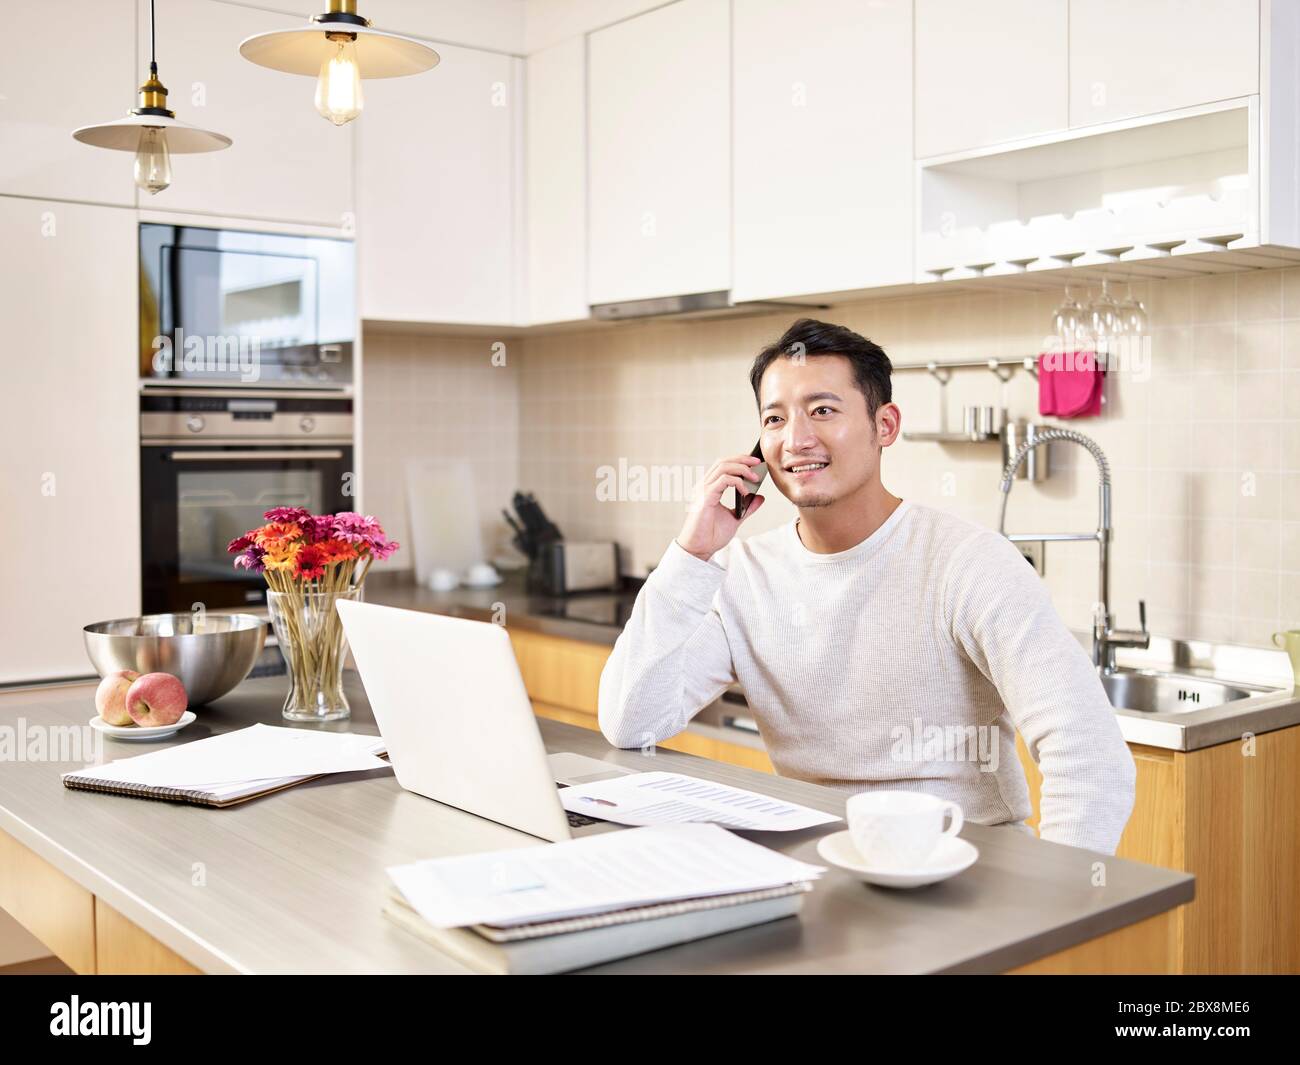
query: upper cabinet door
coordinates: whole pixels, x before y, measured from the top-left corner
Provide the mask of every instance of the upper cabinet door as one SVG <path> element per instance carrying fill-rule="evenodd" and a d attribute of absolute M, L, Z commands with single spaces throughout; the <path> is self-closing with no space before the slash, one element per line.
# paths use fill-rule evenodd
<path fill-rule="evenodd" d="M 365 82 L 365 110 L 358 119 L 359 173 L 358 238 L 361 316 L 373 320 L 505 325 L 514 323 L 516 194 L 516 138 L 522 135 L 521 61 L 503 55 L 439 44 L 440 65 L 419 75 Z"/>
<path fill-rule="evenodd" d="M 157 48 L 160 78 L 169 90 L 168 104 L 179 120 L 231 136 L 234 145 L 219 152 L 172 156 L 173 184 L 158 194 L 138 193 L 141 208 L 201 212 L 213 215 L 337 226 L 346 225 L 352 210 L 352 124 L 339 129 L 320 117 L 314 106 L 314 79 L 262 69 L 239 56 L 238 46 L 245 37 L 265 31 L 298 28 L 302 23 L 294 17 L 211 0 L 170 0 L 159 7 Z M 141 55 L 148 56 L 148 3 L 140 3 Z"/>
<path fill-rule="evenodd" d="M 832 292 L 912 282 L 914 233 L 911 86 L 912 66 L 912 0 L 883 0 L 869 5 L 856 0 L 805 0 L 796 6 L 782 0 L 747 0 L 734 8 L 734 203 L 735 253 L 733 298 L 738 301 Z"/>
<path fill-rule="evenodd" d="M 1083 126 L 1254 94 L 1259 91 L 1260 12 L 1258 0 L 1104 0 L 1070 0 L 1070 125 Z"/>
<path fill-rule="evenodd" d="M 589 189 L 589 300 L 594 304 L 727 289 L 731 285 L 729 0 L 680 0 L 589 35 L 588 163 Z"/>
<path fill-rule="evenodd" d="M 134 0 L 62 0 L 23 7 L 20 26 L 11 26 L 0 71 L 0 194 L 73 200 L 128 206 L 134 205 L 133 157 L 128 153 L 95 148 L 75 141 L 70 134 L 74 128 L 122 119 L 136 101 L 135 89 L 147 74 L 147 63 L 136 63 Z"/>
<path fill-rule="evenodd" d="M 528 325 L 588 318 L 586 282 L 586 216 L 585 39 L 577 37 L 527 57 L 526 176 L 527 189 Z"/>
<path fill-rule="evenodd" d="M 0 601 L 0 684 L 91 674 L 80 628 L 99 620 L 139 615 L 141 595 L 139 499 L 137 239 L 136 212 L 115 207 L 0 197 L 0 230 L 5 245 L 0 267 L 0 318 L 6 329 L 5 391 L 0 422 L 0 538 L 21 548 L 23 564 L 10 566 Z"/>
<path fill-rule="evenodd" d="M 1067 60 L 1069 0 L 916 0 L 915 40 L 916 157 L 921 158 L 948 154 L 1066 129 L 1069 121 Z"/>

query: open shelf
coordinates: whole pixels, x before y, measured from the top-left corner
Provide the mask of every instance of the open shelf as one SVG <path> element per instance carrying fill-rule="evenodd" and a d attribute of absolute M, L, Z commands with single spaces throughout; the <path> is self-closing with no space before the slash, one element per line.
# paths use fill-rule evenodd
<path fill-rule="evenodd" d="M 1001 433 L 973 434 L 957 432 L 923 431 L 919 432 L 903 431 L 902 438 L 907 441 L 950 443 L 978 443 L 999 442 L 1001 438 Z"/>
<path fill-rule="evenodd" d="M 1080 130 L 1015 145 L 923 161 L 919 165 L 919 224 L 917 258 L 919 282 L 1059 269 L 1065 266 L 1134 261 L 1224 249 L 1250 247 L 1259 244 L 1258 96 Z"/>

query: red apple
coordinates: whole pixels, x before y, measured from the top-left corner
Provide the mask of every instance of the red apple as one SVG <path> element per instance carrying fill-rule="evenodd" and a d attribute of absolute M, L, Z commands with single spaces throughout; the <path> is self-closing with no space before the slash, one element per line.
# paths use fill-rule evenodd
<path fill-rule="evenodd" d="M 106 723 L 117 726 L 128 726 L 133 724 L 132 718 L 126 708 L 126 698 L 128 690 L 140 674 L 129 670 L 111 672 L 102 678 L 95 694 L 95 704 L 97 712 Z"/>
<path fill-rule="evenodd" d="M 130 686 L 126 695 L 126 708 L 130 718 L 140 727 L 152 727 L 173 724 L 178 721 L 187 708 L 188 698 L 184 685 L 178 678 L 168 673 L 154 672 L 138 677 Z"/>

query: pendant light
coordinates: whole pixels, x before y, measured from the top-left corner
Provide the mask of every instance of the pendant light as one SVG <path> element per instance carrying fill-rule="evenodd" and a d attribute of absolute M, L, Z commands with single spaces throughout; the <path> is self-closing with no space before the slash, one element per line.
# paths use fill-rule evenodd
<path fill-rule="evenodd" d="M 249 37 L 240 44 L 240 55 L 253 63 L 278 71 L 317 78 L 315 101 L 317 111 L 334 125 L 342 125 L 357 117 L 363 106 L 361 79 L 405 76 L 426 71 L 440 62 L 438 53 L 418 40 L 373 29 L 368 20 L 356 14 L 356 0 L 329 0 L 328 12 L 310 17 L 312 28 L 267 32 Z"/>
<path fill-rule="evenodd" d="M 126 118 L 104 124 L 81 127 L 71 134 L 79 141 L 96 147 L 136 153 L 134 168 L 135 184 L 153 195 L 169 186 L 172 178 L 170 156 L 174 153 L 190 154 L 222 150 L 233 144 L 229 137 L 180 122 L 166 106 L 167 88 L 158 80 L 155 42 L 154 1 L 150 0 L 150 74 L 139 90 L 139 105 L 131 110 Z"/>

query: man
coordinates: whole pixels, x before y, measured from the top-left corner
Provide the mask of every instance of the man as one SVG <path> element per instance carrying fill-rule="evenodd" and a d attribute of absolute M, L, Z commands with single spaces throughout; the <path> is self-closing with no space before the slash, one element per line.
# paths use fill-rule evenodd
<path fill-rule="evenodd" d="M 1047 840 L 1113 854 L 1132 809 L 1136 769 L 1091 660 L 1057 614 L 1042 582 L 1009 541 L 991 529 L 893 495 L 881 484 L 881 452 L 899 437 L 901 411 L 891 400 L 890 363 L 882 348 L 846 328 L 803 318 L 756 358 L 750 374 L 760 413 L 761 453 L 775 485 L 799 510 L 795 521 L 744 540 L 733 540 L 739 525 L 762 506 L 764 497 L 754 493 L 742 520 L 720 501 L 727 487 L 752 494 L 759 460 L 746 454 L 720 460 L 707 473 L 679 534 L 643 588 L 600 678 L 599 719 L 604 736 L 617 747 L 644 747 L 674 735 L 730 685 L 739 681 L 778 773 L 857 792 L 879 787 L 920 790 L 960 803 L 969 821 L 1030 831 L 1028 786 L 1014 748 L 1017 728 L 1042 772 L 1040 836 Z"/>

